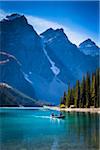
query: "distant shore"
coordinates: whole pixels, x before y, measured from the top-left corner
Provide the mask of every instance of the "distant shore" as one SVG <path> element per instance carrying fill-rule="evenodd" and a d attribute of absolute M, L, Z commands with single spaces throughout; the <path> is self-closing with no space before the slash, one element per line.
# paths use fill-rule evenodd
<path fill-rule="evenodd" d="M 46 106 L 42 107 L 0 107 L 0 109 L 26 109 L 27 110 L 32 109 L 30 110 L 34 109 L 32 110 L 37 109 L 42 109 L 40 110 L 45 109 L 54 110 L 59 111 L 72 112 L 85 112 L 96 113 L 100 114 L 100 108 L 61 108 L 58 106 Z"/>
<path fill-rule="evenodd" d="M 56 107 L 51 106 L 46 108 L 49 108 L 47 109 L 60 111 L 71 112 L 86 112 L 95 113 L 99 113 L 100 115 L 100 108 L 61 108 L 56 106 Z"/>

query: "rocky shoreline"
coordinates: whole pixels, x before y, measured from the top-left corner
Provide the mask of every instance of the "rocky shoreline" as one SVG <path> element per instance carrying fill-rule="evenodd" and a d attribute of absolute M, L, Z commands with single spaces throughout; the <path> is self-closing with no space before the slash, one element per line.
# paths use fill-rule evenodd
<path fill-rule="evenodd" d="M 49 106 L 51 107 L 47 107 L 47 109 L 60 111 L 71 112 L 86 112 L 95 113 L 99 113 L 100 115 L 100 108 L 62 108 L 55 106 L 57 107 L 53 107 Z"/>

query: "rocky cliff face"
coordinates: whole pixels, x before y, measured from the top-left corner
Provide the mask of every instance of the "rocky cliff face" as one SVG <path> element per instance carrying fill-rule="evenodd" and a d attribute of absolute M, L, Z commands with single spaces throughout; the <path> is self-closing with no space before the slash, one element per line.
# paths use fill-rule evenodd
<path fill-rule="evenodd" d="M 12 55 L 8 54 L 4 52 L 0 52 L 0 82 L 3 82 L 8 84 L 24 93 L 34 98 L 35 96 L 34 88 L 32 87 L 31 83 L 26 80 L 23 73 L 21 69 L 21 65 L 19 61 Z"/>
<path fill-rule="evenodd" d="M 40 75 L 44 75 L 42 76 L 46 78 L 52 77 L 52 72 L 49 68 L 50 65 L 43 52 L 42 46 L 41 44 L 41 40 L 39 36 L 31 25 L 28 24 L 27 19 L 23 16 L 16 14 L 12 14 L 14 15 L 9 16 L 5 19 L 0 22 L 1 31 L 0 32 L 0 37 L 2 37 L 0 41 L 0 49 L 6 52 L 11 54 L 17 58 L 20 62 L 22 64 L 22 68 L 24 72 L 28 74 L 31 72 L 33 72 Z M 45 68 L 44 70 L 43 72 L 43 68 Z"/>
<path fill-rule="evenodd" d="M 0 83 L 0 107 L 28 107 L 32 106 L 30 107 L 38 106 L 36 107 L 42 106 L 42 103 L 39 102 L 29 97 L 17 90 L 8 85 L 9 84 Z"/>

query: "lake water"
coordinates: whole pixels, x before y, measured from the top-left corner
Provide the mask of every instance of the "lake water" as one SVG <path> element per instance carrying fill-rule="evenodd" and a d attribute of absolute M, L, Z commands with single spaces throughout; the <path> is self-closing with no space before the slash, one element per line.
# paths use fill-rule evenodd
<path fill-rule="evenodd" d="M 55 119 L 51 119 L 49 115 L 53 112 L 51 111 L 42 109 L 41 110 L 37 109 L 32 110 L 16 109 L 0 109 L 0 150 L 98 150 L 99 148 L 99 114 L 81 113 L 77 113 L 73 112 L 69 113 L 64 113 L 67 117 L 63 120 Z M 58 114 L 60 112 L 54 111 L 53 110 L 54 113 Z"/>

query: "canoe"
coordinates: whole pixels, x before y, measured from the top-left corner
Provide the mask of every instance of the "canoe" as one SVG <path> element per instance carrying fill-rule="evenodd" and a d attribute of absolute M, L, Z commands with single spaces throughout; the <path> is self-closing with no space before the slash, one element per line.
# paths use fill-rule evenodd
<path fill-rule="evenodd" d="M 52 116 L 52 118 L 63 119 L 66 117 L 63 115 L 61 116 Z"/>

